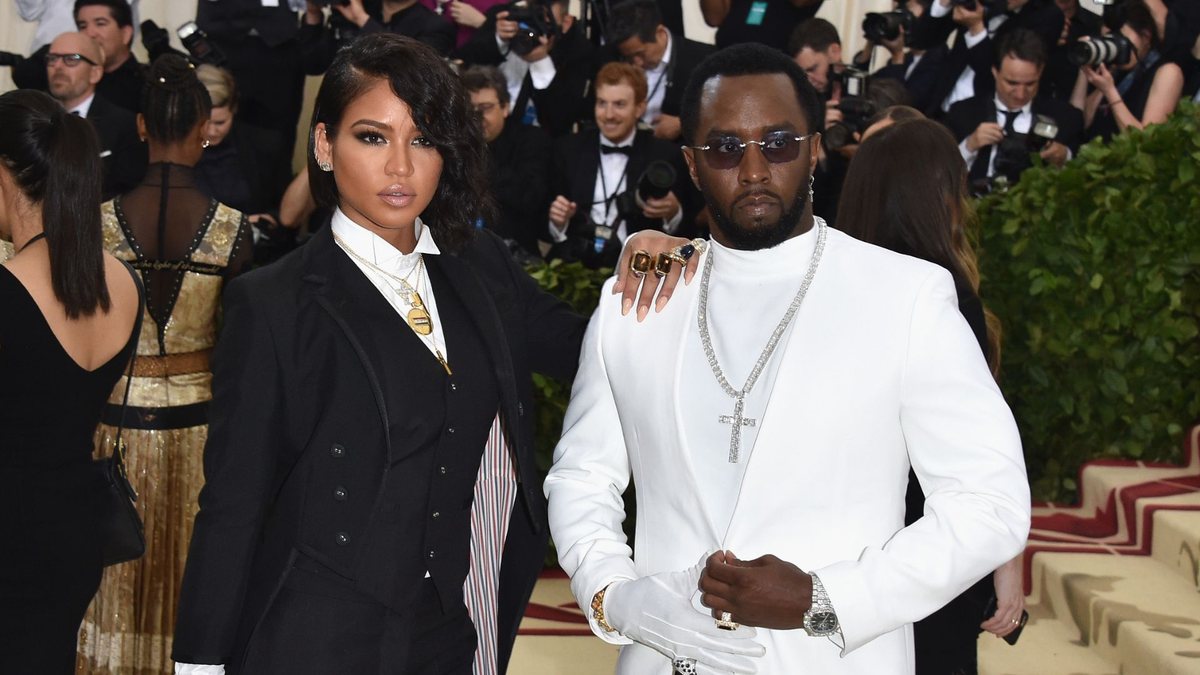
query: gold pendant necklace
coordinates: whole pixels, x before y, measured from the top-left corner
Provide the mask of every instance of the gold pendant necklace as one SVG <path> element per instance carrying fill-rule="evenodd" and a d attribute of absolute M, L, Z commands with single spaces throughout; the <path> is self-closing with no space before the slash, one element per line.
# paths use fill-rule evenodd
<path fill-rule="evenodd" d="M 430 335 L 433 331 L 433 326 L 430 315 L 424 306 L 424 304 L 418 292 L 414 289 L 411 290 L 410 303 L 412 307 L 408 313 L 406 319 L 411 328 L 417 333 L 424 336 Z"/>

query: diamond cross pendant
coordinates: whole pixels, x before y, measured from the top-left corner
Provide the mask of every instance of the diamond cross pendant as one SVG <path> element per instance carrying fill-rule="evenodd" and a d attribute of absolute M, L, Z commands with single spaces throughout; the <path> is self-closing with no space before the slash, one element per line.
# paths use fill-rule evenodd
<path fill-rule="evenodd" d="M 723 415 L 718 418 L 719 424 L 732 424 L 730 446 L 728 458 L 728 463 L 737 463 L 739 459 L 740 444 L 742 427 L 755 427 L 757 420 L 753 418 L 743 417 L 744 401 L 739 397 L 736 401 L 733 415 Z"/>

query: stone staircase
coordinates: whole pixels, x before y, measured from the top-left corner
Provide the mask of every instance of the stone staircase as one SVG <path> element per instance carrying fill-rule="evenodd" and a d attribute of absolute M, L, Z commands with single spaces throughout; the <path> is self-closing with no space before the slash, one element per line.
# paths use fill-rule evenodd
<path fill-rule="evenodd" d="M 1076 506 L 1041 505 L 1034 508 L 1032 529 L 1024 560 L 1029 623 L 1014 647 L 986 633 L 979 638 L 981 675 L 1200 675 L 1200 425 L 1191 430 L 1186 441 L 1186 463 L 1182 466 L 1125 461 L 1090 462 L 1080 473 L 1081 503 Z"/>

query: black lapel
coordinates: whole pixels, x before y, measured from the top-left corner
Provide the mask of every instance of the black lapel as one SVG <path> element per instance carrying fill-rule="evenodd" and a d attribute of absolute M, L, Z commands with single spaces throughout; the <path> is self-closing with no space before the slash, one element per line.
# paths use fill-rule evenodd
<path fill-rule="evenodd" d="M 366 287 L 370 285 L 348 257 L 335 243 L 332 236 L 332 226 L 326 226 L 311 238 L 304 248 L 306 258 L 305 271 L 302 279 L 312 290 L 315 300 L 332 318 L 346 337 L 356 355 L 360 360 L 373 395 L 376 401 L 388 454 L 394 449 L 391 439 L 387 404 L 375 365 L 378 361 L 379 356 L 365 324 L 366 318 L 351 297 L 352 289 L 357 288 L 353 277 L 356 273 Z"/>
<path fill-rule="evenodd" d="M 480 337 L 485 346 L 495 374 L 501 398 L 505 420 L 515 420 L 518 403 L 512 359 L 503 324 L 494 299 L 470 264 L 457 255 L 442 254 L 425 258 L 426 265 L 439 271 L 449 280 L 451 286 L 462 302 L 468 314 L 480 333 Z M 510 444 L 513 448 L 513 456 L 517 457 L 516 447 L 517 437 L 510 433 Z"/>
<path fill-rule="evenodd" d="M 584 215 L 590 212 L 590 205 L 594 198 L 596 184 L 599 179 L 600 157 L 600 131 L 594 132 L 585 132 L 586 136 L 579 137 L 579 154 L 575 159 L 575 176 L 572 182 L 574 197 Z M 608 186 L 609 191 L 613 190 L 616 186 Z"/>

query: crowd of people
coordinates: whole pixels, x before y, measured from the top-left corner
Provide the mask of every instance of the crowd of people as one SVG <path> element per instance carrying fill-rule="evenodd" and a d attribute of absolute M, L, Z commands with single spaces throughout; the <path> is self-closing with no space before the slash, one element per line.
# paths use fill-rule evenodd
<path fill-rule="evenodd" d="M 503 672 L 550 533 L 594 632 L 624 649 L 618 672 L 785 672 L 788 658 L 828 663 L 829 672 L 877 672 L 912 657 L 920 675 L 975 673 L 978 632 L 1011 637 L 1022 626 L 1021 557 L 1029 494 L 1012 419 L 992 378 L 1001 355 L 1000 320 L 987 311 L 969 238 L 971 196 L 1013 184 L 1036 162 L 1063 167 L 1087 141 L 1162 122 L 1200 87 L 1200 11 L 1183 0 L 1123 0 L 1093 13 L 1074 0 L 896 0 L 893 11 L 864 16 L 866 47 L 847 61 L 835 26 L 815 16 L 822 0 L 700 0 L 716 45 L 686 39 L 678 1 L 583 2 L 576 17 L 565 0 L 202 1 L 176 52 L 153 21 L 139 27 L 152 62 L 134 57 L 134 8 L 124 0 L 73 0 L 73 29 L 40 36 L 31 56 L 4 55 L 20 90 L 0 95 L 0 228 L 1 296 L 0 375 L 20 385 L 0 400 L 0 465 L 22 476 L 0 522 L 10 540 L 37 529 L 0 568 L 6 635 L 25 636 L 0 653 L 0 671 L 44 673 Z M 120 438 L 148 539 L 144 558 L 100 571 L 95 456 L 105 456 Z M 550 258 L 618 271 L 591 323 L 537 288 L 520 266 Z M 574 396 L 544 496 L 533 448 L 533 371 L 570 380 L 579 370 Z M 305 74 L 324 76 L 306 137 L 297 139 Z M 630 478 L 638 485 L 636 557 L 619 525 Z M 51 22 L 53 2 L 19 2 L 24 17 Z M 780 476 L 824 473 L 799 481 L 821 505 L 797 498 Z M 664 386 L 663 406 L 646 405 L 648 385 Z M 294 176 L 289 161 L 298 141 L 307 165 Z M 879 335 L 909 336 L 880 350 Z"/>

